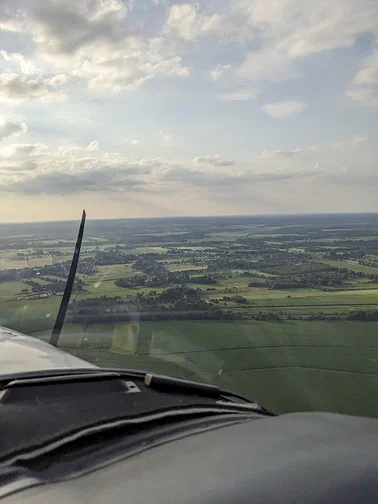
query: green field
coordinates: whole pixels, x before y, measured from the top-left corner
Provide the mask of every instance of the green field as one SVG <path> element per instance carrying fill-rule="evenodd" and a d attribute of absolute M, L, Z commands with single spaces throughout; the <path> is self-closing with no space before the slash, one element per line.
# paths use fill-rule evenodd
<path fill-rule="evenodd" d="M 206 265 L 186 264 L 170 264 L 166 266 L 168 270 L 173 272 L 177 271 L 181 271 L 200 270 L 206 270 Z"/>
<path fill-rule="evenodd" d="M 24 259 L 20 259 L 22 260 L 12 258 L 2 257 L 0 260 L 0 270 L 16 269 L 20 269 L 27 268 L 29 267 L 26 260 Z"/>
<path fill-rule="evenodd" d="M 79 289 L 74 289 L 60 341 L 61 348 L 102 366 L 135 368 L 213 383 L 257 400 L 270 409 L 280 412 L 312 409 L 378 416 L 378 267 L 369 266 L 378 260 L 378 215 L 363 215 L 222 217 L 92 221 L 82 248 L 77 275 Z M 68 267 L 59 263 L 71 261 L 76 234 L 63 223 L 43 223 L 35 228 L 35 235 L 30 235 L 29 226 L 18 224 L 4 230 L 0 242 L 0 324 L 48 340 L 61 300 L 62 279 L 68 274 Z M 21 296 L 42 289 L 47 298 L 24 300 Z"/>
<path fill-rule="evenodd" d="M 21 294 L 22 289 L 27 289 L 29 293 L 30 290 L 31 292 L 31 287 L 21 282 L 3 282 L 5 283 L 0 283 L 0 300 L 3 301 L 6 299 L 13 298 L 18 295 L 22 295 Z"/>
<path fill-rule="evenodd" d="M 291 322 L 279 323 L 257 322 L 170 322 L 145 322 L 138 324 L 99 324 L 86 326 L 69 324 L 65 327 L 61 342 L 62 347 L 73 349 L 77 355 L 101 365 L 112 366 L 123 366 L 161 372 L 168 369 L 180 377 L 207 381 L 245 395 L 278 412 L 314 409 L 356 413 L 378 416 L 378 404 L 375 399 L 378 382 L 378 323 L 322 322 Z"/>
<path fill-rule="evenodd" d="M 163 247 L 157 246 L 155 247 L 147 246 L 145 247 L 138 247 L 127 249 L 127 253 L 129 254 L 133 254 L 137 255 L 139 254 L 154 253 L 162 254 L 166 253 L 168 249 Z"/>
<path fill-rule="evenodd" d="M 356 264 L 352 262 L 346 261 L 326 259 L 320 258 L 322 257 L 317 257 L 316 260 L 325 264 L 339 268 L 346 268 L 352 271 L 365 273 L 370 274 L 378 274 L 378 268 L 374 268 L 374 267 Z"/>

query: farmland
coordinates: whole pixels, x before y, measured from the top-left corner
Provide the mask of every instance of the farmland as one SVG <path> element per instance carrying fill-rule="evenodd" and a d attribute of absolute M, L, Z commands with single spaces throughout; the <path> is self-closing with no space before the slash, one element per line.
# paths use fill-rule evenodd
<path fill-rule="evenodd" d="M 59 346 L 99 365 L 139 368 L 214 383 L 256 400 L 277 412 L 316 409 L 378 416 L 375 398 L 378 382 L 378 215 L 345 215 L 195 218 L 88 221 L 76 281 Z M 73 222 L 48 224 L 0 226 L 0 320 L 2 324 L 44 339 L 48 338 L 58 309 L 70 265 L 78 223 Z"/>

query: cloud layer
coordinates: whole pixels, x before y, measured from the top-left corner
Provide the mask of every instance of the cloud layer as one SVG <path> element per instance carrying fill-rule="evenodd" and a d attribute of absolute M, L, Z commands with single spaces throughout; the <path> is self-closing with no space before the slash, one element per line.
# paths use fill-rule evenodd
<path fill-rule="evenodd" d="M 378 209 L 374 191 L 378 153 L 377 123 L 378 89 L 378 4 L 376 0 L 273 0 L 183 0 L 147 0 L 143 2 L 128 0 L 8 0 L 0 2 L 0 106 L 0 186 L 3 198 L 10 194 L 39 201 L 46 197 L 94 195 L 112 203 L 115 196 L 128 201 L 134 195 L 149 195 L 137 211 L 145 212 L 146 201 L 152 201 L 173 213 L 200 207 L 204 212 L 255 211 L 287 211 L 294 207 L 305 212 L 316 186 L 318 195 L 325 194 L 335 207 L 348 208 L 352 187 L 362 191 L 353 200 L 364 208 Z M 311 208 L 322 210 L 325 204 L 318 197 Z"/>

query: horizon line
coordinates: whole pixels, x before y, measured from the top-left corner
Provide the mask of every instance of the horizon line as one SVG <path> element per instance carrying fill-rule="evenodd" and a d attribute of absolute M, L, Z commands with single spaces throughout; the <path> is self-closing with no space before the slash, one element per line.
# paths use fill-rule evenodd
<path fill-rule="evenodd" d="M 198 219 L 209 218 L 256 217 L 256 218 L 263 217 L 284 217 L 317 216 L 324 216 L 328 215 L 331 216 L 354 215 L 378 215 L 378 211 L 372 211 L 368 212 L 315 212 L 293 213 L 280 213 L 258 214 L 213 214 L 197 216 L 193 215 L 164 216 L 158 217 L 154 216 L 150 217 L 120 217 L 98 218 L 87 218 L 88 222 L 95 221 L 129 220 L 148 220 L 171 219 Z M 61 223 L 77 222 L 82 217 L 78 217 L 78 219 L 61 220 L 21 221 L 16 221 L 12 222 L 6 221 L 0 221 L 0 225 L 40 224 Z"/>

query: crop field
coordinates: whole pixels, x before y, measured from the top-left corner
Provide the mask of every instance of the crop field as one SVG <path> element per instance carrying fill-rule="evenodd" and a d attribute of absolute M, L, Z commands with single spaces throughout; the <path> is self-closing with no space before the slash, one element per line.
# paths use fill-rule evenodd
<path fill-rule="evenodd" d="M 187 220 L 144 219 L 138 227 L 135 221 L 97 221 L 95 226 L 89 221 L 90 230 L 83 247 L 73 292 L 60 342 L 62 348 L 98 365 L 137 368 L 216 384 L 256 400 L 277 412 L 315 409 L 378 416 L 376 393 L 378 386 L 378 215 L 198 218 Z M 5 235 L 0 241 L 0 324 L 48 340 L 61 301 L 76 238 L 67 232 L 59 238 L 59 222 L 52 227 L 44 222 L 33 236 L 21 225 L 16 225 L 11 237 Z"/>
<path fill-rule="evenodd" d="M 159 373 L 164 364 L 175 364 L 174 375 L 183 378 L 209 381 L 234 391 L 236 379 L 237 390 L 279 412 L 304 410 L 315 406 L 319 409 L 327 408 L 340 412 L 351 412 L 357 414 L 361 407 L 368 414 L 377 416 L 378 410 L 374 398 L 378 384 L 377 368 L 378 358 L 378 347 L 377 343 L 378 323 L 372 323 L 365 327 L 363 323 L 325 322 L 288 322 L 281 324 L 265 322 L 170 322 L 143 322 L 136 324 L 100 324 L 86 326 L 69 323 L 62 333 L 61 346 L 73 350 L 76 355 L 101 364 L 103 359 L 107 366 L 125 366 L 152 370 Z M 324 385 L 324 390 L 316 388 L 308 386 L 315 383 Z M 364 394 L 356 398 L 358 387 L 363 387 Z M 48 336 L 46 332 L 37 336 Z M 290 389 L 290 400 L 286 398 Z M 353 404 L 350 398 L 353 392 Z"/>
<path fill-rule="evenodd" d="M 375 274 L 377 269 L 377 268 L 372 267 L 363 265 L 356 264 L 352 262 L 336 260 L 324 259 L 319 259 L 322 263 L 339 268 L 346 268 L 352 271 L 356 272 L 360 272 L 370 274 Z"/>

